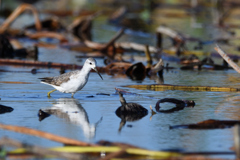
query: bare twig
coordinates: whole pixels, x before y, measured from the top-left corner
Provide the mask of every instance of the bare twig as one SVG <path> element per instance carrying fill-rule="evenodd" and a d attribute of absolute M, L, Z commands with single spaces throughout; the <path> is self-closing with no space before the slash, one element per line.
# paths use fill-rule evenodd
<path fill-rule="evenodd" d="M 108 48 L 109 46 L 113 45 L 116 40 L 121 37 L 124 32 L 124 29 L 121 29 L 107 44 L 106 43 L 103 49 L 101 50 L 104 50 Z"/>
<path fill-rule="evenodd" d="M 21 5 L 17 8 L 14 11 L 4 22 L 0 27 L 0 33 L 2 33 L 6 31 L 9 26 L 20 14 L 26 10 L 31 10 L 34 16 L 35 20 L 35 24 L 36 28 L 38 31 L 41 30 L 42 27 L 40 22 L 37 10 L 31 5 L 27 4 L 23 4 Z"/>
<path fill-rule="evenodd" d="M 39 31 L 41 32 L 31 33 L 26 32 L 26 36 L 28 36 L 30 38 L 34 39 L 38 39 L 44 37 L 55 38 L 57 39 L 61 42 L 67 42 L 68 40 L 61 34 L 55 32 L 43 31 Z"/>
<path fill-rule="evenodd" d="M 222 57 L 232 68 L 233 66 L 233 69 L 239 73 L 240 73 L 240 68 L 237 64 L 233 62 L 227 54 L 216 44 L 216 47 L 214 48 Z"/>
<path fill-rule="evenodd" d="M 97 12 L 91 15 L 83 17 L 79 17 L 74 20 L 69 26 L 68 24 L 67 30 L 69 31 L 71 30 L 82 22 L 82 21 L 86 20 L 88 21 L 86 25 L 84 25 L 84 27 L 80 30 L 84 31 L 88 29 L 85 27 L 89 27 L 89 22 L 91 22 L 91 21 L 102 13 L 100 10 L 99 12 Z"/>
<path fill-rule="evenodd" d="M 26 149 L 28 153 L 29 152 L 35 154 L 39 156 L 45 156 L 49 155 L 61 158 L 75 160 L 84 159 L 84 156 L 79 154 L 74 153 L 70 153 L 55 151 L 51 150 L 41 147 L 33 145 L 31 145 L 19 142 L 20 141 L 13 140 L 6 137 L 3 137 L 0 141 L 0 146 L 9 146 L 13 147 L 22 148 Z"/>
<path fill-rule="evenodd" d="M 102 44 L 94 42 L 87 40 L 84 41 L 85 45 L 89 47 L 90 48 L 96 49 L 99 50 L 104 50 L 108 48 L 109 46 L 113 45 L 113 44 L 124 32 L 124 31 L 122 28 L 108 43 L 104 44 Z"/>
<path fill-rule="evenodd" d="M 152 58 L 149 50 L 149 46 L 147 44 L 145 47 L 145 53 L 147 60 L 147 68 L 151 68 L 152 66 Z"/>
<path fill-rule="evenodd" d="M 59 68 L 63 67 L 67 69 L 77 69 L 82 68 L 82 66 L 71 64 L 56 63 L 52 62 L 44 62 L 28 60 L 11 59 L 0 59 L 0 63 L 2 64 L 9 65 L 18 65 L 27 66 L 31 66 L 46 67 Z"/>
<path fill-rule="evenodd" d="M 118 48 L 122 48 L 128 50 L 134 50 L 138 51 L 143 52 L 145 51 L 146 47 L 144 44 L 140 44 L 132 42 L 118 42 L 120 43 L 115 43 L 115 47 Z M 158 49 L 156 47 L 152 46 L 148 46 L 149 50 L 150 53 L 154 53 L 158 52 Z"/>
<path fill-rule="evenodd" d="M 176 40 L 181 42 L 184 41 L 184 36 L 183 38 L 180 34 L 173 30 L 167 27 L 163 26 L 160 26 L 156 29 L 158 33 L 164 34 Z"/>
<path fill-rule="evenodd" d="M 95 146 L 95 144 L 91 144 L 89 143 L 83 142 L 76 140 L 64 137 L 63 137 L 49 133 L 37 130 L 24 127 L 9 125 L 0 124 L 0 128 L 3 129 L 12 131 L 25 134 L 31 135 L 39 137 L 44 138 L 61 143 L 70 145 L 87 146 Z"/>

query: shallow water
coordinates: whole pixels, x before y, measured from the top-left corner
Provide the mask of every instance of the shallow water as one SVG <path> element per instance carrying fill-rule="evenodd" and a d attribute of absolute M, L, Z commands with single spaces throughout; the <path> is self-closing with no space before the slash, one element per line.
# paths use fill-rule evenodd
<path fill-rule="evenodd" d="M 0 90 L 1 104 L 15 108 L 13 112 L 0 115 L 0 123 L 23 126 L 87 142 L 95 143 L 101 140 L 105 140 L 115 142 L 122 142 L 153 150 L 160 150 L 177 149 L 187 151 L 231 151 L 230 149 L 233 145 L 233 128 L 223 129 L 206 130 L 170 129 L 168 126 L 195 123 L 209 119 L 234 120 L 239 120 L 239 106 L 240 104 L 238 92 L 199 92 L 171 90 L 163 91 L 140 90 L 122 87 L 126 85 L 137 84 L 155 84 L 154 80 L 146 78 L 141 82 L 133 81 L 127 77 L 110 76 L 102 73 L 103 81 L 95 72 L 91 73 L 88 83 L 83 89 L 75 94 L 73 99 L 70 94 L 64 94 L 57 91 L 52 93 L 52 98 L 47 98 L 47 92 L 54 88 L 40 83 L 38 78 L 59 75 L 59 69 L 52 69 L 38 68 L 38 73 L 34 74 L 28 73 L 33 68 L 29 67 L 0 66 L 0 68 L 12 72 L 0 72 L 0 81 L 11 81 L 28 82 L 31 84 L 22 84 L 0 83 Z M 239 87 L 239 74 L 232 70 L 220 71 L 183 71 L 176 69 L 168 72 L 164 71 L 164 84 L 198 86 Z M 121 119 L 116 116 L 115 111 L 120 105 L 119 98 L 115 91 L 116 87 L 135 94 L 130 94 L 124 95 L 127 102 L 134 102 L 140 104 L 144 107 L 149 110 L 149 114 L 140 120 L 132 122 L 127 122 L 119 132 L 119 127 Z M 150 105 L 154 108 L 157 101 L 163 98 L 172 98 L 194 100 L 197 105 L 193 108 L 186 108 L 183 110 L 169 114 L 158 113 L 151 118 Z M 52 49 L 39 48 L 39 61 L 45 61 L 67 63 L 82 65 L 85 59 L 80 60 L 75 57 L 81 53 L 75 52 L 71 52 L 65 49 L 60 48 Z M 0 130 L 0 135 L 9 137 L 32 144 L 37 144 L 46 147 L 52 147 L 61 145 L 61 144 L 40 138 L 12 132 L 4 130 Z M 100 42 L 109 40 L 115 32 L 113 27 L 101 21 L 94 24 L 94 40 Z M 154 34 L 139 36 L 134 36 L 130 33 L 121 37 L 120 41 L 129 41 L 154 45 L 155 41 Z M 37 115 L 40 108 L 42 110 L 59 108 L 59 115 L 52 115 L 41 121 L 40 122 Z M 134 53 L 135 57 L 137 61 L 143 59 L 145 53 Z M 99 66 L 103 65 L 103 59 L 97 59 Z M 203 33 L 208 32 L 203 28 L 195 34 Z M 189 22 L 184 21 L 184 26 L 190 27 Z M 214 46 L 207 46 L 206 50 L 212 50 Z M 174 66 L 180 66 L 175 62 L 168 62 Z M 102 95 L 96 93 L 105 93 L 110 95 Z M 178 26 L 183 27 L 181 22 Z M 26 71 L 25 73 L 16 71 Z M 166 108 L 171 106 L 165 105 Z"/>
<path fill-rule="evenodd" d="M 219 119 L 224 120 L 239 119 L 238 108 L 240 102 L 238 99 L 240 93 L 218 92 L 201 92 L 179 91 L 161 91 L 139 90 L 120 87 L 129 84 L 139 84 L 127 78 L 115 78 L 105 74 L 102 74 L 104 80 L 102 81 L 96 73 L 91 73 L 89 81 L 82 91 L 76 93 L 73 100 L 70 94 L 65 94 L 58 92 L 53 92 L 51 98 L 47 98 L 47 92 L 51 90 L 51 87 L 40 83 L 37 78 L 54 75 L 58 75 L 58 70 L 54 69 L 40 69 L 40 71 L 49 71 L 49 73 L 37 73 L 35 76 L 30 73 L 19 73 L 3 72 L 0 76 L 0 81 L 14 81 L 29 82 L 32 84 L 10 84 L 0 83 L 1 91 L 0 95 L 1 99 L 1 104 L 13 107 L 14 111 L 10 113 L 2 114 L 0 118 L 1 123 L 28 127 L 79 140 L 94 143 L 103 140 L 123 142 L 154 150 L 175 149 L 179 149 L 187 151 L 230 151 L 229 148 L 233 146 L 233 129 L 198 130 L 178 129 L 169 130 L 169 126 L 182 124 L 195 123 L 209 119 Z M 213 71 L 206 71 L 200 72 L 175 70 L 174 72 L 164 72 L 164 79 L 168 84 L 185 85 L 198 85 L 202 86 L 211 84 L 213 86 L 229 86 L 236 87 L 240 83 L 234 82 L 229 83 L 229 79 L 238 78 L 238 74 L 232 71 L 216 71 L 212 74 Z M 140 120 L 132 122 L 127 122 L 120 132 L 118 131 L 121 120 L 115 115 L 115 111 L 120 104 L 118 94 L 115 93 L 115 86 L 136 94 L 129 94 L 124 96 L 128 102 L 134 102 L 140 104 L 149 110 L 149 114 Z M 158 99 L 167 98 L 173 98 L 194 100 L 197 105 L 193 108 L 186 108 L 181 111 L 169 114 L 160 113 L 155 115 L 150 119 L 150 105 L 154 106 Z M 0 134 L 16 139 L 21 141 L 48 147 L 59 146 L 60 144 L 43 139 L 3 130 L 0 130 Z M 53 115 L 41 121 L 38 120 L 37 114 L 39 109 L 57 108 L 57 106 L 62 113 L 66 113 L 64 117 Z M 29 70 L 29 68 L 0 67 L 9 70 Z M 151 84 L 155 82 L 147 78 L 141 84 Z M 97 95 L 97 93 L 106 93 L 111 95 Z M 95 96 L 90 98 L 86 96 Z M 190 79 L 189 76 L 194 77 Z"/>

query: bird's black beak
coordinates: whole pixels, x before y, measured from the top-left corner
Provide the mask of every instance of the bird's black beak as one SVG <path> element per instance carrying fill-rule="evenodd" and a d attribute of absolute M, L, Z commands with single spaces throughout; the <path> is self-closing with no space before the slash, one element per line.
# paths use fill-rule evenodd
<path fill-rule="evenodd" d="M 100 74 L 96 68 L 93 68 L 98 74 L 101 78 L 103 80 L 102 76 Z"/>

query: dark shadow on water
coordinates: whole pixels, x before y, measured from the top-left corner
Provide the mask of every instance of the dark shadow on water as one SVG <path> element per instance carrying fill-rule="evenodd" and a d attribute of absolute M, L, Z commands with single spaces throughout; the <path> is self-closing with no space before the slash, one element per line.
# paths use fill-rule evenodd
<path fill-rule="evenodd" d="M 14 109 L 12 107 L 4 106 L 5 105 L 0 105 L 0 114 L 8 113 L 13 111 Z"/>
<path fill-rule="evenodd" d="M 57 102 L 50 108 L 46 109 L 42 109 L 43 113 L 47 115 L 54 115 L 60 118 L 63 118 L 69 122 L 76 125 L 80 126 L 82 129 L 85 137 L 89 139 L 93 138 L 95 137 L 96 129 L 98 125 L 102 120 L 102 116 L 99 121 L 94 124 L 90 124 L 89 119 L 87 113 L 78 100 L 73 98 L 61 98 L 57 100 Z"/>
<path fill-rule="evenodd" d="M 116 112 L 116 114 L 121 120 L 118 131 L 121 132 L 122 128 L 126 123 L 127 122 L 133 122 L 139 120 L 147 115 L 148 114 L 130 114 L 132 113 L 126 114 L 122 114 L 118 115 Z"/>

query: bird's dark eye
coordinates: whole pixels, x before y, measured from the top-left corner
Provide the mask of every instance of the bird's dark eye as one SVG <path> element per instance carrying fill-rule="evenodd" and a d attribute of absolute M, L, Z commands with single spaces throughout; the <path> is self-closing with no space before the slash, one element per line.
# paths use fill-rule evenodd
<path fill-rule="evenodd" d="M 92 65 L 91 61 L 89 64 Z"/>

